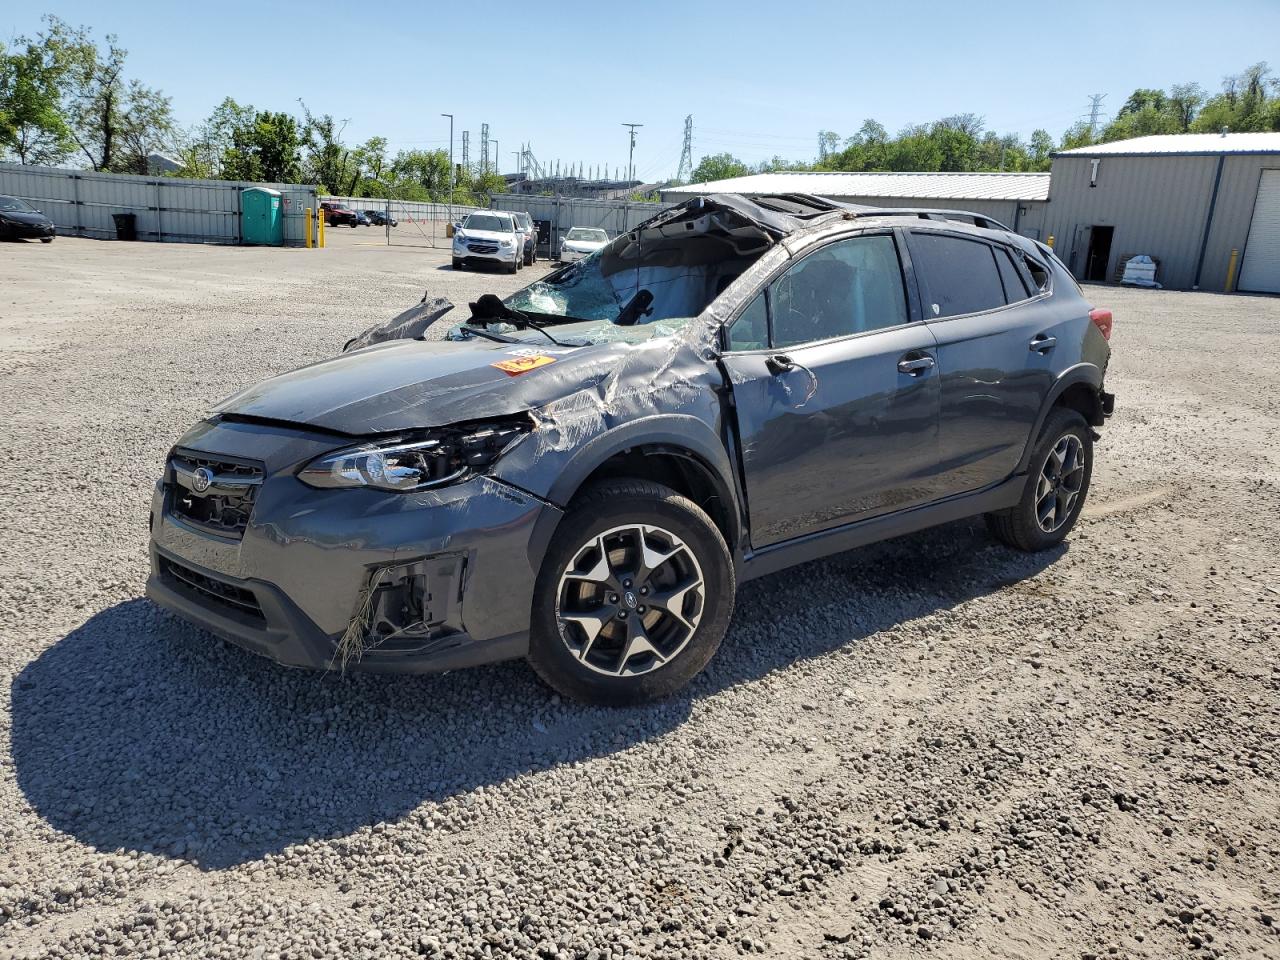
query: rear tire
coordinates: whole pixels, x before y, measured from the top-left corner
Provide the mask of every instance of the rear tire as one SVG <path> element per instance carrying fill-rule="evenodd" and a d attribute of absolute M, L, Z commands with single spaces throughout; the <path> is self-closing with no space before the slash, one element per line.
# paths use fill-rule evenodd
<path fill-rule="evenodd" d="M 568 698 L 597 705 L 616 706 L 662 698 L 684 687 L 714 655 L 727 628 L 734 604 L 735 580 L 730 552 L 718 528 L 698 505 L 666 486 L 643 480 L 613 480 L 594 485 L 576 497 L 552 539 L 538 575 L 532 609 L 529 662 L 547 684 Z"/>
<path fill-rule="evenodd" d="M 1093 460 L 1092 432 L 1080 412 L 1065 408 L 1057 408 L 1050 412 L 1030 459 L 1025 489 L 1016 506 L 985 515 L 988 529 L 996 538 L 1010 547 L 1029 552 L 1041 551 L 1060 543 L 1073 528 L 1084 505 L 1090 485 Z"/>

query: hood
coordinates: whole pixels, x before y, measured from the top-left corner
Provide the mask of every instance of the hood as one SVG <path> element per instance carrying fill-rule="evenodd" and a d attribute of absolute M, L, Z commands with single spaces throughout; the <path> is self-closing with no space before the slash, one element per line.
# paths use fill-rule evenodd
<path fill-rule="evenodd" d="M 30 211 L 21 211 L 13 210 L 11 211 L 0 211 L 0 217 L 13 222 L 28 225 L 50 225 L 52 222 L 48 217 L 41 213 Z"/>
<path fill-rule="evenodd" d="M 348 353 L 263 381 L 224 400 L 215 409 L 214 414 L 234 414 L 298 423 L 354 436 L 386 433 L 514 414 L 553 401 L 583 386 L 585 362 L 594 368 L 606 353 L 627 349 L 623 344 L 604 344 L 574 348 L 534 343 L 514 343 L 399 340 Z"/>
<path fill-rule="evenodd" d="M 514 242 L 514 233 L 462 228 L 455 232 L 455 238 L 460 232 L 463 240 L 479 240 L 492 242 L 507 241 Z"/>

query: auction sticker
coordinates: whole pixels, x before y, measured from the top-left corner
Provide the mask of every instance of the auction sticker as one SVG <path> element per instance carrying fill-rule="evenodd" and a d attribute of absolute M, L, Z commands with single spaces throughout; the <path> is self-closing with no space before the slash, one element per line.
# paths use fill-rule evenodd
<path fill-rule="evenodd" d="M 491 364 L 495 368 L 502 370 L 510 376 L 517 376 L 529 371 L 555 362 L 556 358 L 543 354 L 536 354 L 516 357 Z"/>

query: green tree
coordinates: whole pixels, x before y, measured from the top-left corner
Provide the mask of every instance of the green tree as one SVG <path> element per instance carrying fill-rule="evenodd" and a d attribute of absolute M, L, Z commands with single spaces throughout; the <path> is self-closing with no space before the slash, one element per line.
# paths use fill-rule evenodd
<path fill-rule="evenodd" d="M 62 108 L 63 88 L 71 71 L 88 56 L 89 50 L 65 25 L 53 18 L 46 18 L 47 28 L 34 39 L 18 37 L 11 52 L 0 45 L 0 156 L 12 155 L 22 164 L 55 164 L 64 160 L 76 147 Z"/>
<path fill-rule="evenodd" d="M 750 173 L 749 167 L 740 160 L 726 152 L 719 154 L 704 156 L 692 172 L 691 183 L 703 183 L 743 176 Z"/>
<path fill-rule="evenodd" d="M 59 30 L 83 53 L 73 63 L 65 78 L 63 89 L 63 112 L 75 144 L 95 171 L 146 173 L 148 152 L 173 147 L 176 133 L 170 98 L 136 80 L 126 81 L 124 71 L 127 53 L 110 34 L 105 37 L 105 48 L 97 45 L 84 28 L 71 28 L 55 17 L 48 17 L 51 28 Z"/>
<path fill-rule="evenodd" d="M 1049 170 L 1051 163 L 1050 155 L 1054 149 L 1054 144 L 1050 135 L 1046 130 L 1038 128 L 1031 135 L 1029 142 L 1029 169 L 1040 171 Z"/>
<path fill-rule="evenodd" d="M 314 116 L 304 102 L 299 100 L 304 112 L 303 130 L 306 150 L 304 173 L 306 178 L 328 190 L 350 190 L 353 181 L 349 149 L 343 143 L 341 139 L 346 120 L 340 127 L 331 115 Z"/>

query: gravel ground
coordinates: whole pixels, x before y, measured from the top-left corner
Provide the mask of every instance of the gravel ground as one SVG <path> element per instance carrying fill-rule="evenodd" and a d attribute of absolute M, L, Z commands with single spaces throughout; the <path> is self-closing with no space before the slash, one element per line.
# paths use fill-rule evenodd
<path fill-rule="evenodd" d="M 1005 550 L 971 521 L 808 565 L 747 585 L 720 655 L 686 695 L 652 707 L 605 712 L 560 702 L 520 663 L 427 678 L 342 677 L 288 671 L 214 640 L 142 600 L 148 496 L 169 444 L 216 399 L 246 383 L 332 353 L 348 336 L 432 291 L 459 301 L 529 280 L 448 271 L 440 252 L 351 244 L 319 252 L 59 241 L 0 250 L 0 493 L 0 957 L 733 957 L 1280 957 L 1280 657 L 1279 299 L 1096 289 L 1117 316 L 1110 386 L 1120 406 L 1101 443 L 1090 506 L 1065 549 L 1032 558 Z"/>

